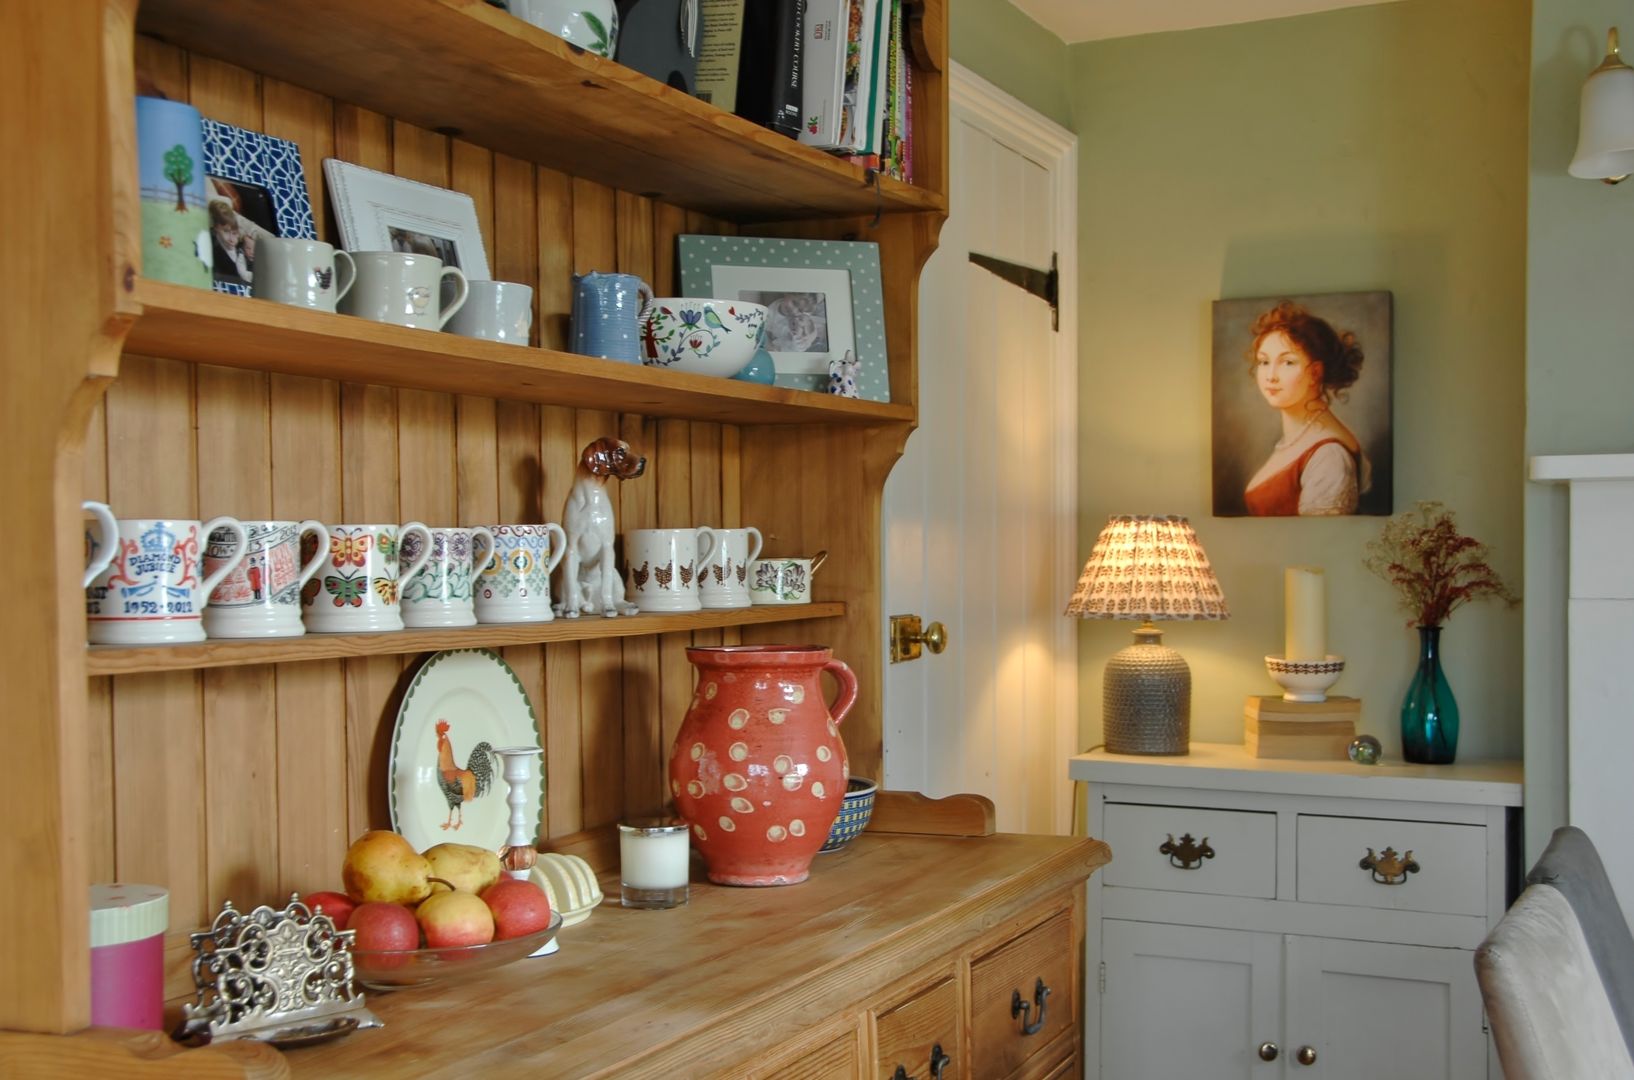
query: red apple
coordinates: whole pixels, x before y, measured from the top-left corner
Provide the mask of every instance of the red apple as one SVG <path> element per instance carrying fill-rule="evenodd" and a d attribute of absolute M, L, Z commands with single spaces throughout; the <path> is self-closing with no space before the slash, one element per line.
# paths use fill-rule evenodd
<path fill-rule="evenodd" d="M 447 948 L 486 944 L 494 939 L 495 926 L 492 914 L 477 894 L 463 891 L 436 892 L 418 906 L 416 915 L 429 948 Z"/>
<path fill-rule="evenodd" d="M 331 891 L 322 891 L 309 894 L 303 898 L 303 902 L 315 913 L 320 910 L 332 920 L 337 930 L 344 930 L 348 928 L 350 918 L 358 904 L 343 893 Z"/>
<path fill-rule="evenodd" d="M 542 889 L 531 880 L 506 878 L 502 879 L 481 892 L 480 896 L 492 913 L 495 926 L 495 940 L 502 940 L 524 936 L 545 928 L 550 922 L 551 910 L 548 898 Z"/>
<path fill-rule="evenodd" d="M 367 902 L 357 906 L 349 918 L 349 928 L 355 932 L 354 948 L 359 951 L 368 952 L 412 950 L 419 946 L 419 929 L 414 913 L 401 904 L 386 902 Z"/>

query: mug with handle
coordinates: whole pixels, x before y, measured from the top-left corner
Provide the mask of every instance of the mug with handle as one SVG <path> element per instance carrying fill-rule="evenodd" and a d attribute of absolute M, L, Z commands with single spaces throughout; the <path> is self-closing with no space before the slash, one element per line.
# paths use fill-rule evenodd
<path fill-rule="evenodd" d="M 639 324 L 641 311 L 653 300 L 653 289 L 634 274 L 591 272 L 573 277 L 572 328 L 573 352 L 635 364 L 641 363 Z"/>
<path fill-rule="evenodd" d="M 566 533 L 558 523 L 495 525 L 488 527 L 494 537 L 495 557 L 478 577 L 474 590 L 473 604 L 480 623 L 509 623 L 548 622 L 555 618 L 550 595 L 550 577 L 566 553 Z"/>
<path fill-rule="evenodd" d="M 351 252 L 356 271 L 355 283 L 338 307 L 342 312 L 381 322 L 429 330 L 441 330 L 466 302 L 469 290 L 467 279 L 459 267 L 447 266 L 436 256 L 408 252 L 386 251 Z M 441 290 L 444 279 L 453 280 L 455 293 L 453 301 L 444 307 L 441 302 Z"/>
<path fill-rule="evenodd" d="M 263 520 L 242 522 L 247 541 L 243 557 L 210 594 L 210 603 L 203 616 L 205 629 L 210 638 L 252 638 L 301 636 L 306 632 L 301 616 L 300 591 L 317 572 L 327 556 L 330 535 L 324 525 L 316 520 L 294 521 Z M 230 532 L 220 528 L 207 536 L 204 567 L 211 571 L 230 556 Z M 302 564 L 303 536 L 315 536 L 308 558 Z"/>
<path fill-rule="evenodd" d="M 422 570 L 432 551 L 428 527 L 415 520 L 402 525 L 389 524 L 329 525 L 328 556 L 318 576 L 307 582 L 302 591 L 303 621 L 308 631 L 320 633 L 340 633 L 403 630 L 399 598 L 401 584 Z M 419 557 L 404 564 L 401 558 L 401 537 L 416 529 L 424 542 Z M 316 545 L 303 543 L 303 552 L 316 549 Z"/>
<path fill-rule="evenodd" d="M 756 605 L 804 604 L 811 601 L 812 580 L 827 558 L 827 550 L 821 550 L 812 558 L 777 558 L 756 560 L 750 563 L 748 585 L 751 602 Z"/>
<path fill-rule="evenodd" d="M 214 588 L 241 562 L 247 547 L 246 531 L 236 519 L 223 516 L 208 521 L 165 519 L 118 519 L 114 556 L 87 588 L 88 637 L 92 643 L 136 645 L 203 641 L 207 638 L 201 615 Z M 204 539 L 219 529 L 228 531 L 232 542 L 217 570 L 204 574 Z"/>
<path fill-rule="evenodd" d="M 477 624 L 473 603 L 474 579 L 493 563 L 496 555 L 495 537 L 487 527 L 477 526 L 472 528 L 434 528 L 430 530 L 431 554 L 420 573 L 407 579 L 402 591 L 402 620 L 407 627 L 469 627 Z M 402 543 L 403 556 L 412 560 L 420 555 L 419 533 L 406 531 Z"/>
<path fill-rule="evenodd" d="M 706 526 L 685 529 L 638 529 L 625 532 L 625 559 L 628 570 L 628 597 L 643 612 L 687 612 L 701 610 L 698 579 L 720 543 L 719 530 Z"/>
<path fill-rule="evenodd" d="M 319 240 L 288 237 L 263 237 L 257 242 L 255 270 L 251 285 L 251 295 L 256 298 L 328 312 L 336 312 L 338 302 L 347 295 L 356 280 L 356 267 L 351 255 Z"/>
<path fill-rule="evenodd" d="M 95 538 L 88 530 L 85 534 L 87 564 L 83 575 L 82 588 L 89 588 L 93 580 L 106 569 L 116 553 L 119 532 L 117 522 L 109 506 L 93 500 L 87 500 L 82 503 L 82 510 L 91 512 L 98 524 L 98 534 Z"/>
<path fill-rule="evenodd" d="M 728 609 L 749 607 L 752 603 L 747 583 L 748 566 L 758 558 L 764 544 L 760 530 L 752 527 L 712 530 L 720 540 L 706 560 L 700 561 L 698 573 L 700 600 L 703 609 Z"/>

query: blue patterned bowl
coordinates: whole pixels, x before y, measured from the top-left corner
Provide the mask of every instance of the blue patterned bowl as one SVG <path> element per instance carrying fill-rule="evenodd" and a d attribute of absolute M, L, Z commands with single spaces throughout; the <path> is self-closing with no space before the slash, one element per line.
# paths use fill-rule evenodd
<path fill-rule="evenodd" d="M 818 853 L 837 851 L 865 830 L 870 820 L 877 789 L 875 782 L 866 778 L 852 777 L 849 781 L 840 812 L 831 828 L 829 837 Z"/>

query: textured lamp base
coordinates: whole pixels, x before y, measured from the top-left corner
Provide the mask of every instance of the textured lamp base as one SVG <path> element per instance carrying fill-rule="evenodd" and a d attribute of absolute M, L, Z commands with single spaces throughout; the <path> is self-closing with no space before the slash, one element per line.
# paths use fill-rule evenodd
<path fill-rule="evenodd" d="M 1111 753 L 1157 755 L 1183 755 L 1189 752 L 1191 679 L 1188 665 L 1177 651 L 1162 644 L 1162 631 L 1148 624 L 1134 631 L 1135 643 L 1114 654 L 1106 665 L 1103 682 L 1103 719 L 1106 750 Z"/>

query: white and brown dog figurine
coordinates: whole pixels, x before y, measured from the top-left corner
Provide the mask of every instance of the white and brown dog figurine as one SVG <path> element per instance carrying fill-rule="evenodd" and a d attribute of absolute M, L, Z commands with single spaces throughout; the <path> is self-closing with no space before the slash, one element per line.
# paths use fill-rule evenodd
<path fill-rule="evenodd" d="M 624 441 L 608 437 L 597 440 L 584 447 L 574 483 L 564 507 L 562 523 L 567 538 L 559 612 L 569 618 L 598 613 L 606 617 L 634 614 L 639 610 L 625 599 L 624 585 L 615 565 L 614 543 L 617 533 L 614 508 L 606 490 L 607 479 L 629 480 L 643 475 L 647 459 L 636 454 Z"/>

